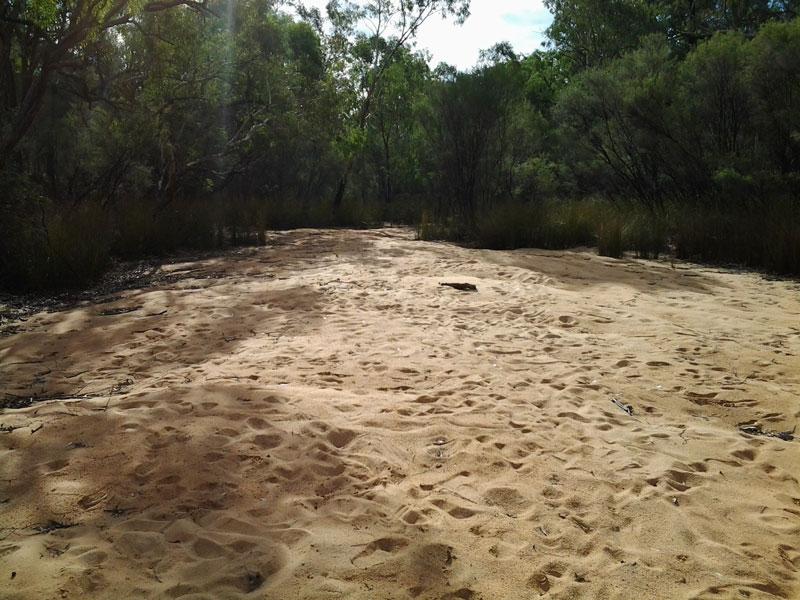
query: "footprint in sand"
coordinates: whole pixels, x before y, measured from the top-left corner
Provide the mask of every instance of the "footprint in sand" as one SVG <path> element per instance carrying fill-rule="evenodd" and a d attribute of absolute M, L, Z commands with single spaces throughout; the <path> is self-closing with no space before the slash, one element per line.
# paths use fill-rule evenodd
<path fill-rule="evenodd" d="M 414 525 L 425 519 L 424 515 L 420 512 L 416 510 L 409 510 L 400 518 L 405 522 L 410 525 Z"/>
<path fill-rule="evenodd" d="M 528 585 L 532 588 L 538 590 L 540 594 L 544 594 L 548 593 L 551 588 L 551 584 L 549 579 L 547 575 L 542 572 L 538 572 L 531 576 L 528 580 Z"/>
<path fill-rule="evenodd" d="M 108 495 L 105 490 L 99 490 L 91 494 L 82 497 L 77 503 L 79 508 L 86 511 L 90 510 L 102 503 L 107 499 Z"/>
<path fill-rule="evenodd" d="M 405 538 L 395 537 L 385 537 L 373 541 L 367 544 L 363 550 L 351 559 L 351 563 L 355 563 L 355 561 L 370 556 L 379 551 L 390 554 L 395 553 L 408 546 L 409 540 Z"/>
<path fill-rule="evenodd" d="M 263 419 L 259 417 L 249 417 L 246 422 L 252 429 L 258 430 L 262 430 L 268 428 L 268 423 Z"/>
<path fill-rule="evenodd" d="M 531 504 L 516 488 L 510 487 L 498 487 L 489 489 L 484 495 L 483 499 L 486 504 L 490 506 L 497 506 L 507 512 L 515 512 L 523 510 Z"/>
<path fill-rule="evenodd" d="M 48 473 L 53 473 L 57 472 L 61 470 L 69 464 L 69 461 L 65 459 L 59 459 L 46 463 L 45 467 L 47 468 Z"/>
<path fill-rule="evenodd" d="M 328 432 L 326 437 L 331 444 L 337 448 L 342 448 L 346 446 L 356 438 L 358 434 L 354 431 L 346 429 L 336 429 Z"/>
<path fill-rule="evenodd" d="M 257 435 L 253 438 L 253 443 L 259 447 L 266 450 L 276 448 L 282 443 L 283 439 L 281 434 L 263 434 Z"/>
<path fill-rule="evenodd" d="M 559 321 L 563 327 L 573 327 L 577 325 L 578 321 L 574 317 L 567 315 L 563 315 L 558 317 Z"/>
<path fill-rule="evenodd" d="M 206 538 L 200 537 L 192 545 L 192 550 L 198 557 L 206 559 L 216 558 L 224 556 L 227 554 L 227 550 L 215 542 Z"/>

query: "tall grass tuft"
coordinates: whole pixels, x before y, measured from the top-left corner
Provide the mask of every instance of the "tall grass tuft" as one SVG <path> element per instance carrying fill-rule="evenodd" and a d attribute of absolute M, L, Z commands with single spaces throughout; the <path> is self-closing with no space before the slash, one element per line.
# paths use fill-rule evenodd
<path fill-rule="evenodd" d="M 721 207 L 717 205 L 698 206 L 691 210 L 677 211 L 673 215 L 673 241 L 676 255 L 680 258 L 697 261 L 745 266 L 785 275 L 800 275 L 800 203 L 790 198 L 770 202 L 769 207 L 754 206 L 741 208 Z"/>
<path fill-rule="evenodd" d="M 624 252 L 623 235 L 624 222 L 621 216 L 615 210 L 608 210 L 601 218 L 598 224 L 597 243 L 598 249 L 598 253 L 603 256 L 614 258 L 622 258 Z"/>
<path fill-rule="evenodd" d="M 93 202 L 59 207 L 32 195 L 21 208 L 0 214 L 0 286 L 11 290 L 39 290 L 82 286 L 100 276 L 114 258 L 128 259 L 169 254 L 180 249 L 205 250 L 233 245 L 266 243 L 265 230 L 305 227 L 371 227 L 402 216 L 418 219 L 417 237 L 427 240 L 441 239 L 492 249 L 531 247 L 558 249 L 595 245 L 602 256 L 619 257 L 631 251 L 641 258 L 657 258 L 669 250 L 679 258 L 708 263 L 734 264 L 782 274 L 800 275 L 800 202 L 790 197 L 771 201 L 767 206 L 730 206 L 718 203 L 674 204 L 661 211 L 647 210 L 634 203 L 598 199 L 501 203 L 481 211 L 470 219 L 455 215 L 436 218 L 418 202 L 405 205 L 349 199 L 335 211 L 330 202 L 298 202 L 258 198 L 184 200 L 166 204 L 142 201 L 106 206 Z"/>
<path fill-rule="evenodd" d="M 721 206 L 711 203 L 700 204 L 676 203 L 655 211 L 630 202 L 598 199 L 534 203 L 503 203 L 479 213 L 469 228 L 463 219 L 448 218 L 436 219 L 426 212 L 417 228 L 420 239 L 444 239 L 491 249 L 508 249 L 525 247 L 559 249 L 582 246 L 596 246 L 600 255 L 619 258 L 632 251 L 638 258 L 657 259 L 664 253 L 671 251 L 679 258 L 704 263 L 737 265 L 785 275 L 800 275 L 800 203 L 789 198 L 782 201 L 773 199 L 768 206 Z"/>
<path fill-rule="evenodd" d="M 25 212 L 18 211 L 5 216 L 0 277 L 7 288 L 14 290 L 41 290 L 81 286 L 99 276 L 107 267 L 110 261 L 111 233 L 108 215 L 98 204 L 89 203 L 67 210 L 55 208 L 45 201 L 32 201 Z"/>
<path fill-rule="evenodd" d="M 595 223 L 597 208 L 595 201 L 583 201 L 571 203 L 553 202 L 532 203 L 510 202 L 500 204 L 479 214 L 472 225 L 466 220 L 451 217 L 437 220 L 431 217 L 430 213 L 425 213 L 418 229 L 418 236 L 423 239 L 446 239 L 459 242 L 464 242 L 491 249 L 508 249 L 524 247 L 535 247 L 557 249 L 593 245 L 595 241 Z"/>
<path fill-rule="evenodd" d="M 662 253 L 667 250 L 669 234 L 666 216 L 651 210 L 632 207 L 629 211 L 620 217 L 624 223 L 622 234 L 623 239 L 622 244 L 625 250 L 633 250 L 638 258 L 651 259 L 658 259 Z"/>

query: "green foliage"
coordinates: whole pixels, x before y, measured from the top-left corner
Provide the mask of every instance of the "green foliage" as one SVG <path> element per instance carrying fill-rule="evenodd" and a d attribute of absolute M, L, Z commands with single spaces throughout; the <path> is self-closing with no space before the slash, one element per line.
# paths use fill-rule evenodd
<path fill-rule="evenodd" d="M 669 233 L 669 225 L 667 215 L 660 211 L 656 212 L 643 209 L 634 205 L 622 206 L 616 205 L 617 218 L 622 220 L 624 224 L 622 228 L 622 245 L 624 249 L 633 251 L 638 258 L 653 259 L 658 259 L 662 253 L 668 249 Z"/>
<path fill-rule="evenodd" d="M 542 156 L 534 156 L 515 166 L 513 175 L 516 185 L 513 191 L 513 197 L 522 201 L 529 200 L 541 200 L 555 197 L 560 194 L 569 176 L 561 164 Z"/>
<path fill-rule="evenodd" d="M 58 8 L 56 0 L 33 0 L 28 2 L 23 3 L 25 7 L 24 12 L 25 16 L 42 29 L 46 29 L 54 25 L 58 12 Z"/>
<path fill-rule="evenodd" d="M 535 51 L 521 62 L 527 79 L 524 85 L 524 93 L 529 104 L 536 109 L 545 114 L 549 113 L 556 100 L 558 93 L 567 85 L 569 78 L 569 69 L 567 61 L 563 55 L 557 52 L 551 51 Z"/>
<path fill-rule="evenodd" d="M 782 173 L 800 172 L 800 17 L 787 23 L 772 23 L 765 25 L 751 43 L 748 75 L 753 97 L 753 102 L 756 106 L 755 123 L 757 131 L 762 132 L 763 142 L 767 145 L 770 159 L 776 161 Z"/>
<path fill-rule="evenodd" d="M 266 229 L 415 223 L 422 239 L 445 238 L 492 248 L 597 246 L 603 255 L 654 258 L 671 251 L 683 257 L 797 273 L 800 182 L 800 23 L 790 2 L 729 2 L 549 0 L 554 16 L 550 48 L 520 57 L 508 43 L 496 44 L 466 73 L 444 64 L 430 70 L 425 53 L 408 49 L 421 21 L 437 15 L 463 19 L 468 4 L 461 0 L 331 2 L 326 23 L 318 11 L 299 9 L 300 19 L 279 11 L 273 0 L 196 3 L 170 10 L 172 3 L 11 1 L 0 5 L 0 286 L 17 289 L 84 285 L 115 259 L 168 254 L 180 250 L 264 243 Z"/>
<path fill-rule="evenodd" d="M 584 71 L 560 94 L 556 114 L 562 128 L 561 142 L 578 179 L 609 177 L 608 191 L 632 196 L 654 209 L 671 202 L 697 203 L 698 198 L 721 198 L 741 204 L 796 192 L 795 174 L 800 167 L 798 149 L 800 78 L 795 64 L 800 61 L 800 20 L 787 23 L 770 23 L 750 42 L 735 33 L 718 34 L 701 44 L 678 64 L 665 43 L 652 37 L 643 41 L 641 48 L 601 68 Z"/>
<path fill-rule="evenodd" d="M 657 259 L 671 247 L 677 257 L 690 260 L 766 269 L 774 273 L 797 274 L 800 257 L 800 207 L 795 201 L 776 201 L 767 209 L 734 209 L 717 206 L 689 207 L 684 204 L 669 205 L 663 213 L 646 210 L 630 202 L 594 200 L 569 200 L 539 204 L 503 204 L 483 214 L 473 230 L 465 230 L 462 222 L 453 219 L 437 220 L 426 212 L 418 229 L 418 238 L 428 240 L 447 239 L 494 249 L 506 249 L 530 247 L 555 249 L 596 245 L 600 255 L 619 259 L 631 252 L 638 258 Z"/>
<path fill-rule="evenodd" d="M 417 232 L 418 238 L 428 240 L 447 239 L 474 244 L 482 247 L 494 249 L 509 249 L 527 247 L 560 249 L 595 245 L 598 217 L 602 207 L 594 200 L 580 201 L 551 201 L 538 203 L 504 202 L 482 212 L 471 228 L 462 220 L 450 218 L 436 219 L 429 212 L 423 213 Z"/>
<path fill-rule="evenodd" d="M 638 47 L 640 38 L 659 29 L 657 14 L 652 3 L 642 0 L 545 0 L 545 4 L 554 15 L 554 20 L 547 32 L 553 44 L 570 63 L 571 67 L 576 70 L 595 67 L 617 58 Z"/>
<path fill-rule="evenodd" d="M 523 73 L 517 61 L 509 61 L 485 66 L 468 73 L 458 73 L 454 77 L 438 81 L 432 85 L 430 110 L 426 114 L 429 148 L 428 164 L 434 175 L 433 182 L 442 207 L 471 224 L 483 206 L 511 197 L 515 186 L 513 177 L 520 160 L 524 112 L 520 91 L 523 79 Z"/>
<path fill-rule="evenodd" d="M 747 74 L 748 46 L 744 36 L 734 33 L 718 33 L 695 49 L 680 66 L 683 79 L 683 92 L 680 98 L 689 119 L 695 120 L 691 126 L 705 155 L 724 163 L 734 164 L 744 151 L 743 143 L 749 131 L 752 108 L 752 100 L 748 87 Z"/>

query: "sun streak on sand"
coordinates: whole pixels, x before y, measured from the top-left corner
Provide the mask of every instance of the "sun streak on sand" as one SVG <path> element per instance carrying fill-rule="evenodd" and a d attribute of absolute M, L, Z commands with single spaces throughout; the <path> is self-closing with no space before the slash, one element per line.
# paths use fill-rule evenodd
<path fill-rule="evenodd" d="M 743 434 L 737 426 L 753 422 L 766 431 L 791 431 L 800 416 L 800 298 L 797 284 L 675 263 L 602 259 L 587 252 L 488 252 L 414 241 L 410 231 L 306 231 L 271 235 L 268 247 L 164 267 L 170 276 L 155 287 L 125 292 L 107 302 L 34 315 L 0 341 L 0 393 L 23 407 L 0 413 L 0 596 L 7 598 L 454 598 L 800 598 L 800 442 Z M 447 281 L 474 283 L 477 294 L 438 285 Z M 24 407 L 31 394 L 60 396 Z"/>

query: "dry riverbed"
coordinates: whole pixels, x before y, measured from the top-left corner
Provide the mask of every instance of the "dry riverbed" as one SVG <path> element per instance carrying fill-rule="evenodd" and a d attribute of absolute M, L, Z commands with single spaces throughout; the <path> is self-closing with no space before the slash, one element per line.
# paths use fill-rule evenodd
<path fill-rule="evenodd" d="M 271 235 L 267 247 L 164 266 L 159 279 L 148 285 L 55 311 L 40 311 L 6 327 L 0 348 L 0 598 L 87 598 L 447 599 L 597 598 L 800 598 L 800 441 L 790 434 L 800 418 L 800 288 L 797 283 L 679 263 L 605 259 L 588 252 L 484 251 L 416 241 L 408 230 L 300 231 Z M 477 293 L 440 286 L 442 282 L 473 283 Z"/>

